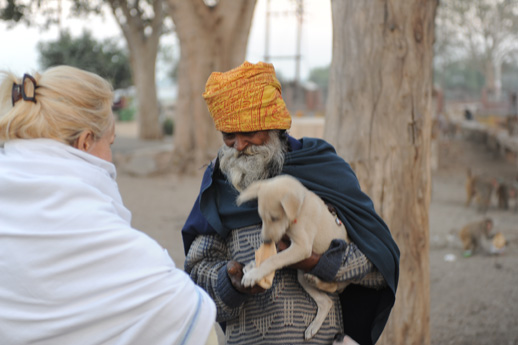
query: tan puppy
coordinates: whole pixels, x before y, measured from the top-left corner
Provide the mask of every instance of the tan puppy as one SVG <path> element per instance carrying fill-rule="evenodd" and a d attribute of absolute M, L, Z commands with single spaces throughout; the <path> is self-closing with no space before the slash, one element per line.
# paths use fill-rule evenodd
<path fill-rule="evenodd" d="M 285 234 L 292 240 L 289 248 L 269 257 L 257 267 L 252 264 L 245 267 L 242 284 L 247 287 L 255 286 L 265 277 L 279 269 L 301 261 L 311 256 L 313 252 L 320 254 L 324 253 L 329 247 L 332 239 L 342 239 L 349 242 L 345 226 L 334 216 L 330 212 L 323 200 L 303 186 L 297 179 L 288 175 L 282 175 L 271 179 L 254 182 L 240 194 L 237 200 L 238 205 L 250 200 L 258 199 L 258 211 L 263 223 L 261 232 L 264 243 L 278 243 Z M 298 280 L 308 293 L 316 302 L 318 309 L 316 317 L 306 330 L 304 338 L 309 339 L 317 333 L 332 306 L 332 301 L 328 295 L 314 286 L 323 283 L 326 291 L 335 291 L 339 286 L 335 283 L 320 282 L 317 278 L 312 284 L 304 278 L 304 272 L 298 271 Z"/>

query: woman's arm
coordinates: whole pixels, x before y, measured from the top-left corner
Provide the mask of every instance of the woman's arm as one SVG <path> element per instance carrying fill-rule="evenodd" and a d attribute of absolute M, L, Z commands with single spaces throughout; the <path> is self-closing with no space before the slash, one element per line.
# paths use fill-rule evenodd
<path fill-rule="evenodd" d="M 242 268 L 242 264 L 232 260 L 231 256 L 226 243 L 219 235 L 199 235 L 193 242 L 186 258 L 185 265 L 185 271 L 188 273 L 195 283 L 202 287 L 212 298 L 215 302 L 217 307 L 217 322 L 223 322 L 238 317 L 242 305 L 248 295 L 262 292 L 265 290 L 259 287 L 245 288 L 241 287 Z"/>

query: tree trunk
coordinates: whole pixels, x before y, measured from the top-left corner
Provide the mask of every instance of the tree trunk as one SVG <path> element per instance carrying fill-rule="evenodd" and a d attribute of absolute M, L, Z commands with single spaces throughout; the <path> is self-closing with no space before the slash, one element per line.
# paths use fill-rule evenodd
<path fill-rule="evenodd" d="M 178 172 L 191 172 L 197 170 L 214 158 L 220 145 L 222 144 L 221 135 L 216 131 L 202 95 L 204 91 L 206 82 L 210 74 L 215 71 L 223 72 L 238 66 L 243 63 L 246 55 L 246 49 L 256 0 L 221 0 L 213 7 L 209 7 L 201 0 L 168 0 L 169 5 L 169 12 L 175 24 L 181 50 L 178 77 L 178 85 L 179 91 L 175 117 L 174 150 L 174 170 Z"/>
<path fill-rule="evenodd" d="M 435 13 L 438 2 L 430 0 L 332 0 L 333 29 L 333 56 L 331 67 L 325 131 L 324 136 L 336 147 L 337 151 L 355 170 L 363 189 L 372 199 L 379 214 L 387 223 L 401 251 L 400 277 L 395 306 L 380 341 L 384 344 L 430 344 L 429 317 L 429 212 L 431 181 L 430 159 L 432 92 L 432 69 Z"/>
<path fill-rule="evenodd" d="M 155 74 L 156 72 L 156 61 L 163 22 L 164 15 L 163 10 L 163 0 L 155 0 L 152 7 L 153 15 L 150 22 L 140 14 L 140 16 L 133 14 L 138 11 L 126 2 L 115 1 L 111 0 L 110 3 L 114 16 L 122 30 L 128 45 L 133 80 L 135 85 L 138 108 L 139 136 L 142 139 L 159 139 L 163 137 L 163 132 L 160 123 L 159 115 L 160 115 L 157 95 Z"/>
<path fill-rule="evenodd" d="M 141 47 L 136 49 L 131 55 L 131 62 L 138 103 L 138 108 L 139 138 L 149 140 L 163 138 L 163 132 L 161 127 L 159 105 L 157 96 L 156 81 L 156 58 L 158 49 L 158 45 L 154 50 L 147 44 L 137 44 Z"/>

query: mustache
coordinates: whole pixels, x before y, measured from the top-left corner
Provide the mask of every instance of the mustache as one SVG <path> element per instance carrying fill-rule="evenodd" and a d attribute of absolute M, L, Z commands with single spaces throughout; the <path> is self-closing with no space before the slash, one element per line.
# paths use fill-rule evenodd
<path fill-rule="evenodd" d="M 271 176 L 277 175 L 281 172 L 284 160 L 285 149 L 280 140 L 277 133 L 274 132 L 270 134 L 270 139 L 265 145 L 253 145 L 247 146 L 244 150 L 239 151 L 232 147 L 222 146 L 219 153 L 220 165 L 220 169 L 226 176 L 229 182 L 238 190 L 242 190 L 255 181 L 265 179 Z"/>
<path fill-rule="evenodd" d="M 253 145 L 246 147 L 244 150 L 240 151 L 239 151 L 234 148 L 229 148 L 231 149 L 229 150 L 234 152 L 234 156 L 237 158 L 245 156 L 253 156 L 263 151 L 261 147 L 260 146 Z"/>

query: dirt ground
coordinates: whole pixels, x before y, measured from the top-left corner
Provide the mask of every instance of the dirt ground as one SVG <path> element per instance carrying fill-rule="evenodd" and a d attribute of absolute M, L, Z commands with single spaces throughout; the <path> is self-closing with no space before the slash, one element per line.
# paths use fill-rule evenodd
<path fill-rule="evenodd" d="M 495 199 L 486 215 L 477 212 L 474 207 L 464 207 L 465 195 L 464 188 L 466 168 L 471 167 L 474 172 L 491 174 L 496 177 L 511 178 L 517 174 L 517 166 L 481 146 L 459 137 L 443 141 L 440 146 L 439 169 L 433 173 L 432 200 L 430 211 L 430 322 L 431 345 L 518 344 L 518 211 L 497 209 Z M 184 256 L 180 230 L 198 193 L 201 176 L 201 170 L 199 175 L 182 177 L 171 175 L 148 177 L 136 177 L 120 174 L 118 180 L 124 202 L 133 214 L 133 226 L 147 233 L 167 249 L 178 267 L 183 268 Z M 501 231 L 508 240 L 508 244 L 503 255 L 488 255 L 478 254 L 465 259 L 457 243 L 448 241 L 448 233 L 453 229 L 458 229 L 469 222 L 481 219 L 485 216 L 494 218 L 496 231 Z"/>

